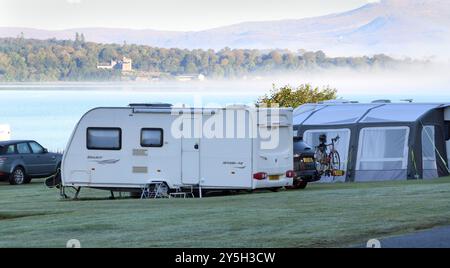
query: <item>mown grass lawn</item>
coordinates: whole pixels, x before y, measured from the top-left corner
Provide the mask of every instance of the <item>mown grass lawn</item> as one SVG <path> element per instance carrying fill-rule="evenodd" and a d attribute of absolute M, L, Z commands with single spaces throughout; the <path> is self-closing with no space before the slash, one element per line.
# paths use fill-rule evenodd
<path fill-rule="evenodd" d="M 345 247 L 364 243 L 369 239 L 404 233 L 450 223 L 450 177 L 438 180 L 348 184 L 312 185 L 305 190 L 232 195 L 199 199 L 142 200 L 130 199 L 108 200 L 109 192 L 83 189 L 80 201 L 64 201 L 59 199 L 57 191 L 45 188 L 42 181 L 37 180 L 27 186 L 12 186 L 0 181 L 0 247 L 65 247 L 67 240 L 74 238 L 80 240 L 83 247 Z M 100 197 L 95 201 L 92 197 Z"/>

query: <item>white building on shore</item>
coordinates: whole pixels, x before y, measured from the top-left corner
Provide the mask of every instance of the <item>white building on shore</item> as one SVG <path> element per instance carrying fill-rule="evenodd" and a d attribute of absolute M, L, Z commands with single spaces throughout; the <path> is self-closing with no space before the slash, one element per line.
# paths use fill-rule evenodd
<path fill-rule="evenodd" d="M 111 60 L 109 64 L 99 64 L 97 65 L 97 69 L 102 69 L 107 70 L 118 69 L 122 71 L 123 72 L 129 72 L 133 71 L 132 66 L 132 61 L 130 58 L 124 57 L 123 56 L 122 60 L 117 61 L 115 60 Z"/>
<path fill-rule="evenodd" d="M 179 75 L 175 77 L 176 79 L 177 80 L 181 82 L 194 81 L 202 81 L 206 80 L 206 79 L 205 75 L 201 74 L 188 74 L 184 75 Z"/>

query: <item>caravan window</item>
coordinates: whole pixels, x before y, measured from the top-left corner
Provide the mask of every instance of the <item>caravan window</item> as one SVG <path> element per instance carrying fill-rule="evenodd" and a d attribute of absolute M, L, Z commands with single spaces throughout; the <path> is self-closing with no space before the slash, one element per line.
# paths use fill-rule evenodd
<path fill-rule="evenodd" d="M 87 148 L 90 150 L 121 150 L 121 128 L 87 128 Z"/>
<path fill-rule="evenodd" d="M 163 145 L 163 129 L 157 128 L 146 128 L 141 130 L 141 146 L 144 147 L 162 147 Z"/>

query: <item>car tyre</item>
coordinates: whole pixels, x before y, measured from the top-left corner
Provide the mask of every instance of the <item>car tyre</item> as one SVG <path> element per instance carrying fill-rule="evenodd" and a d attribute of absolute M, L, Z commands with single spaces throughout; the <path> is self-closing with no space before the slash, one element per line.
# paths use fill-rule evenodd
<path fill-rule="evenodd" d="M 292 189 L 305 189 L 308 183 L 308 182 L 305 181 L 300 179 L 294 179 L 294 183 L 293 184 Z"/>
<path fill-rule="evenodd" d="M 27 178 L 25 171 L 22 167 L 16 167 L 11 174 L 9 178 L 9 183 L 12 185 L 19 185 L 23 184 L 28 183 L 31 181 L 29 178 Z"/>
<path fill-rule="evenodd" d="M 307 186 L 308 182 L 304 181 L 300 181 L 299 183 L 298 181 L 297 189 L 305 189 Z"/>

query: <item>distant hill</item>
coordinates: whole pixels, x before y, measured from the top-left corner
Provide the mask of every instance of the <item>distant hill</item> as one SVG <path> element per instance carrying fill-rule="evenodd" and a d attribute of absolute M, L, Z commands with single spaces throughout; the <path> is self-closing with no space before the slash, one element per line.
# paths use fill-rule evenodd
<path fill-rule="evenodd" d="M 84 33 L 86 40 L 103 43 L 131 43 L 162 47 L 220 49 L 224 47 L 241 48 L 271 49 L 276 48 L 322 50 L 331 55 L 355 55 L 385 53 L 397 56 L 411 56 L 416 57 L 436 55 L 450 56 L 449 46 L 450 42 L 450 5 L 448 0 L 381 0 L 380 2 L 367 4 L 357 9 L 341 13 L 318 17 L 294 20 L 288 20 L 257 22 L 249 22 L 197 32 L 173 32 L 150 30 L 115 29 L 105 28 L 84 28 L 52 31 L 24 28 L 0 28 L 0 37 L 17 37 L 22 31 L 26 38 L 46 39 L 51 38 L 64 39 L 73 38 L 76 32 Z"/>

